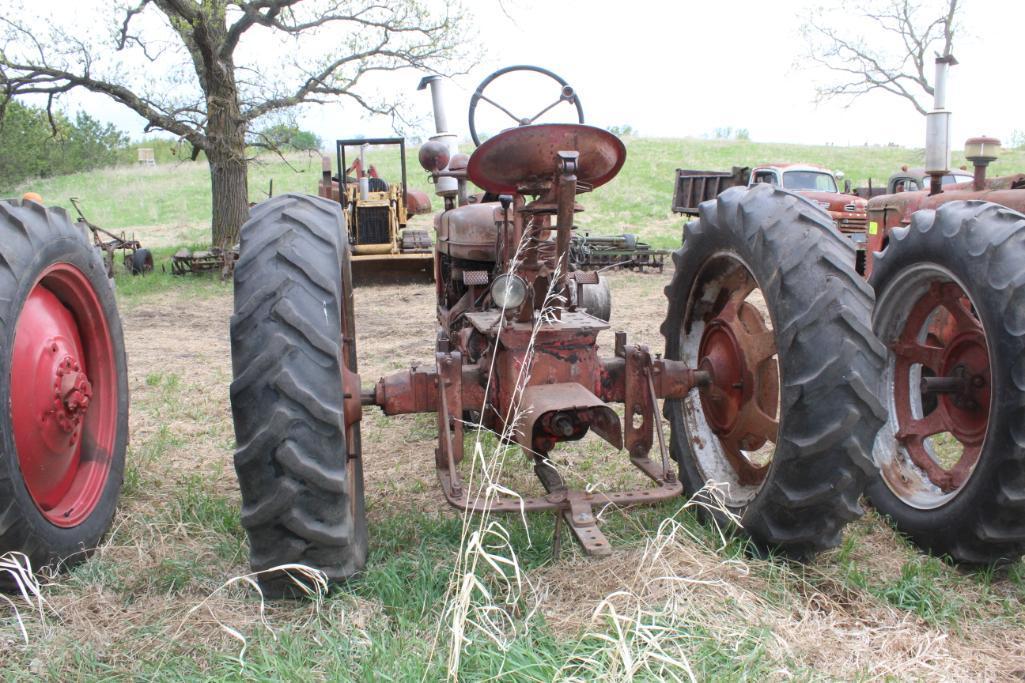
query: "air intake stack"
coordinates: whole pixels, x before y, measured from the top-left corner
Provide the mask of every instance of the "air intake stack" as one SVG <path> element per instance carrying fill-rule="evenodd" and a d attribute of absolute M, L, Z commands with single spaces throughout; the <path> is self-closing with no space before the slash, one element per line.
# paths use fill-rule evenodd
<path fill-rule="evenodd" d="M 968 139 L 965 143 L 965 157 L 974 165 L 974 179 L 973 186 L 976 191 L 986 190 L 986 172 L 987 166 L 998 158 L 1000 151 L 1000 141 L 995 138 L 983 136 Z"/>

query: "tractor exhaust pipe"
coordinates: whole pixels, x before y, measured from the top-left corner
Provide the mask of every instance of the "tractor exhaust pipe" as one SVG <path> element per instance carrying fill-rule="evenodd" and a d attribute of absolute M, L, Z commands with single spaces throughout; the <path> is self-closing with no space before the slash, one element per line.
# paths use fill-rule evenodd
<path fill-rule="evenodd" d="M 443 81 L 440 75 L 430 75 L 422 78 L 417 89 L 423 90 L 429 87 L 431 92 L 432 104 L 436 130 L 436 135 L 430 137 L 430 141 L 440 141 L 449 148 L 449 158 L 453 157 L 459 153 L 457 136 L 448 131 L 448 123 L 443 98 Z M 455 197 L 458 192 L 458 183 L 455 177 L 438 177 L 436 181 L 436 195 L 444 197 Z"/>
<path fill-rule="evenodd" d="M 368 146 L 367 144 L 360 145 L 360 164 L 361 172 L 358 179 L 360 198 L 363 202 L 368 199 L 369 189 L 369 175 L 367 171 L 368 167 L 366 163 L 366 150 Z"/>
<path fill-rule="evenodd" d="M 422 90 L 429 86 L 431 94 L 433 111 L 436 129 L 436 134 L 444 134 L 448 132 L 447 116 L 444 108 L 442 80 L 441 76 L 437 75 L 433 75 L 422 78 L 417 90 Z"/>
<path fill-rule="evenodd" d="M 949 171 L 951 153 L 950 130 L 950 112 L 946 108 L 947 83 L 949 67 L 958 63 L 952 54 L 937 58 L 935 62 L 934 105 L 933 110 L 926 115 L 927 128 L 926 133 L 925 169 L 930 178 L 930 196 L 942 192 L 942 179 Z"/>

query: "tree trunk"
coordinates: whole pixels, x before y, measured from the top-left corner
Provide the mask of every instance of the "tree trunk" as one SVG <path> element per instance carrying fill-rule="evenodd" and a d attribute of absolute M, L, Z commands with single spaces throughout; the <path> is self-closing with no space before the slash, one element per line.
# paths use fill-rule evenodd
<path fill-rule="evenodd" d="M 248 200 L 247 165 L 244 150 L 237 154 L 227 154 L 211 150 L 207 151 L 207 155 L 211 176 L 212 198 L 212 245 L 230 249 L 238 242 L 240 228 L 249 216 Z"/>
<path fill-rule="evenodd" d="M 216 94 L 212 90 L 208 94 L 207 146 L 205 150 L 211 174 L 212 200 L 212 245 L 224 248 L 231 248 L 238 242 L 240 228 L 249 216 L 248 201 L 247 166 L 245 143 L 245 125 L 240 112 L 234 82 L 227 78 L 217 83 Z"/>

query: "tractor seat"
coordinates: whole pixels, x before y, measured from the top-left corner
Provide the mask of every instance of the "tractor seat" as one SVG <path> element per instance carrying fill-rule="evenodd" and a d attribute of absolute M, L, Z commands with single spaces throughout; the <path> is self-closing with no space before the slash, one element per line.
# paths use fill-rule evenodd
<path fill-rule="evenodd" d="M 529 188 L 536 190 L 549 186 L 558 170 L 558 151 L 577 151 L 579 156 L 576 174 L 580 185 L 596 188 L 613 179 L 624 165 L 627 150 L 621 140 L 606 130 L 579 124 L 532 124 L 505 130 L 482 143 L 470 157 L 467 170 L 469 180 L 487 192 L 493 194 L 508 194 Z"/>

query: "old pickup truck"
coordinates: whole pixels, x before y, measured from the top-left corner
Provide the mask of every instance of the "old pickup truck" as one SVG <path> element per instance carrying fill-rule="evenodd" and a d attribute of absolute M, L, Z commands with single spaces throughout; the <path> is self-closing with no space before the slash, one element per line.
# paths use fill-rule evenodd
<path fill-rule="evenodd" d="M 727 188 L 735 186 L 752 186 L 762 183 L 768 183 L 804 196 L 828 213 L 840 231 L 855 243 L 858 249 L 857 264 L 859 272 L 863 271 L 867 223 L 867 200 L 847 192 L 840 192 L 836 173 L 817 165 L 792 163 L 772 163 L 749 167 L 735 167 L 730 171 L 704 171 L 677 169 L 675 181 L 672 209 L 677 214 L 697 215 L 700 202 L 715 197 Z"/>

